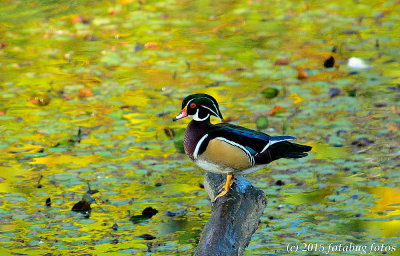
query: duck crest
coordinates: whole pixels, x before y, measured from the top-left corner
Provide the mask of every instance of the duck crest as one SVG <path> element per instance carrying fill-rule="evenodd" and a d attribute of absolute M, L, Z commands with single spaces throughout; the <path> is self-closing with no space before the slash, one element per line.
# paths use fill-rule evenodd
<path fill-rule="evenodd" d="M 198 121 L 192 120 L 188 125 L 185 131 L 183 144 L 184 144 L 185 153 L 193 160 L 194 160 L 194 158 L 193 154 L 198 143 L 202 137 L 206 134 L 208 129 L 211 124 L 209 123 L 209 119 L 205 121 Z"/>

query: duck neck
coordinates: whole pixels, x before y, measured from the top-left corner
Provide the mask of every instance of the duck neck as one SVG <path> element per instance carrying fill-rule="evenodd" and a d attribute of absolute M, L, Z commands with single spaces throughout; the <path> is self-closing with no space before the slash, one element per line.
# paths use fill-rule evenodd
<path fill-rule="evenodd" d="M 185 131 L 184 140 L 184 147 L 186 154 L 188 154 L 191 159 L 193 160 L 193 154 L 197 145 L 197 144 L 202 137 L 206 134 L 208 130 L 211 125 L 210 120 L 210 118 L 204 119 L 206 120 L 200 121 L 192 120 L 187 127 Z"/>

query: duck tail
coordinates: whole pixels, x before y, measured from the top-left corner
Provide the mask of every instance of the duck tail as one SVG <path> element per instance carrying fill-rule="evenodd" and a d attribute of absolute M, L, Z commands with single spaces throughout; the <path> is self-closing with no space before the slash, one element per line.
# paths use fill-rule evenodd
<path fill-rule="evenodd" d="M 279 142 L 272 145 L 268 148 L 272 161 L 281 158 L 301 158 L 309 155 L 305 152 L 309 152 L 312 148 L 311 146 L 302 145 L 285 141 L 281 141 L 283 142 Z"/>

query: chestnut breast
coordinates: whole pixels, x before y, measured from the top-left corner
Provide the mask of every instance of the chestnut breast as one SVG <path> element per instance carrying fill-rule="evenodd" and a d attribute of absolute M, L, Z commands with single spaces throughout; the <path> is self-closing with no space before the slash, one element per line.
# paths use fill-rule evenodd
<path fill-rule="evenodd" d="M 184 143 L 183 141 L 185 153 L 193 160 L 194 160 L 193 154 L 197 145 L 197 144 L 202 137 L 206 134 L 209 126 L 209 124 L 205 122 L 200 122 L 193 120 L 188 124 L 188 125 L 185 131 L 184 138 Z"/>

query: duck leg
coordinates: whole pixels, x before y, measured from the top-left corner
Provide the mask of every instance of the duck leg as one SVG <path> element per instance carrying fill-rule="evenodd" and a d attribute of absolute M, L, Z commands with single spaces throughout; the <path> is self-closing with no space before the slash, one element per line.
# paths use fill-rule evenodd
<path fill-rule="evenodd" d="M 231 187 L 231 186 L 233 182 L 234 176 L 235 175 L 229 174 L 227 176 L 226 182 L 221 189 L 222 190 L 213 200 L 213 202 L 215 202 L 217 198 L 224 196 L 228 192 L 230 187 Z"/>

